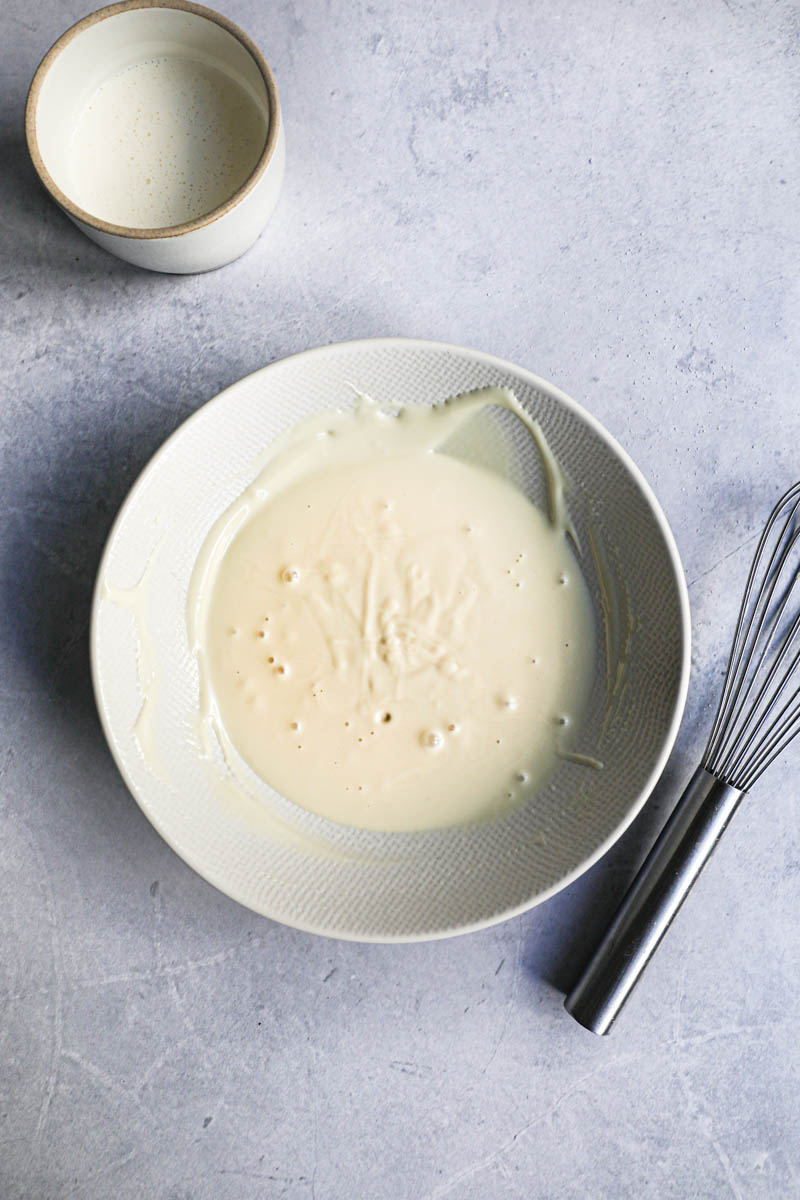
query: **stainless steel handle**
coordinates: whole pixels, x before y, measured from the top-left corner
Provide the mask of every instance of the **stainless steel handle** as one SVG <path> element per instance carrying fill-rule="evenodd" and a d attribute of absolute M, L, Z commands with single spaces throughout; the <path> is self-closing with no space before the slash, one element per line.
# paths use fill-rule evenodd
<path fill-rule="evenodd" d="M 566 1009 L 579 1023 L 597 1034 L 607 1034 L 698 876 L 707 862 L 745 793 L 723 782 L 700 766 L 695 773 L 628 891 L 605 936 L 578 982 L 564 1001 Z"/>

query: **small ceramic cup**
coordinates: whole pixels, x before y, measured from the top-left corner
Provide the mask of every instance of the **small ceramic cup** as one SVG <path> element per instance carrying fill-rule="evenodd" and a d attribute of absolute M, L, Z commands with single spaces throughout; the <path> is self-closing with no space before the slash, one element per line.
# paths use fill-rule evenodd
<path fill-rule="evenodd" d="M 55 202 L 89 238 L 119 257 L 143 268 L 170 273 L 193 273 L 216 269 L 238 258 L 257 240 L 277 203 L 284 170 L 284 134 L 275 82 L 266 60 L 251 39 L 223 15 L 185 0 L 126 0 L 90 14 L 66 32 L 45 55 L 33 79 L 26 106 L 26 137 L 35 169 Z"/>

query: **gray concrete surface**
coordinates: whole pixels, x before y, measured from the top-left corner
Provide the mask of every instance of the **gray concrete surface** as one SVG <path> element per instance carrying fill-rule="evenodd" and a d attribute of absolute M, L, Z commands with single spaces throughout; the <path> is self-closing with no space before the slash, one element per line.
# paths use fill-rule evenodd
<path fill-rule="evenodd" d="M 285 111 L 289 171 L 278 213 L 257 247 L 234 266 L 202 278 L 163 278 L 127 267 L 83 239 L 40 190 L 23 148 L 22 115 L 26 88 L 41 54 L 85 9 L 80 0 L 5 1 L 2 14 L 0 116 L 2 579 L 0 806 L 0 1196 L 11 1198 L 414 1200 L 778 1198 L 800 1195 L 798 753 L 778 765 L 744 807 L 612 1038 L 597 1040 L 564 1016 L 562 997 L 700 752 L 754 534 L 780 490 L 800 475 L 799 233 L 800 11 L 796 2 L 571 0 L 567 3 L 265 3 L 225 0 L 225 11 L 256 37 L 275 69 Z M 526 365 L 576 396 L 624 443 L 655 488 L 677 535 L 691 589 L 695 643 L 692 692 L 676 752 L 652 803 L 619 844 L 590 873 L 539 909 L 486 932 L 441 943 L 394 947 L 339 944 L 270 924 L 218 894 L 173 855 L 140 813 L 110 761 L 92 705 L 86 631 L 94 571 L 112 518 L 139 469 L 180 421 L 225 385 L 271 360 L 322 342 L 390 333 L 435 338 L 482 348 Z"/>

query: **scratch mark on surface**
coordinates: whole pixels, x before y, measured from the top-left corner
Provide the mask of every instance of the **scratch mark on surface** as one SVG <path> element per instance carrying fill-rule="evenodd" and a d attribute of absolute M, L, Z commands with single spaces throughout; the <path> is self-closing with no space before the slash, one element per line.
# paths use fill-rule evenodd
<path fill-rule="evenodd" d="M 589 151 L 589 163 L 595 156 L 595 134 L 602 111 L 602 106 L 608 92 L 608 73 L 607 68 L 610 55 L 616 40 L 619 17 L 619 7 L 615 8 L 610 35 L 603 54 L 603 61 L 600 70 L 600 87 L 598 93 L 593 99 L 591 124 L 589 128 L 587 140 Z"/>
<path fill-rule="evenodd" d="M 752 1036 L 770 1032 L 779 1028 L 784 1025 L 789 1024 L 789 1020 L 759 1024 L 721 1026 L 705 1033 L 680 1037 L 679 1046 L 699 1046 L 723 1038 L 736 1038 L 744 1035 Z"/>
<path fill-rule="evenodd" d="M 721 1142 L 711 1134 L 709 1141 L 716 1154 L 724 1173 L 732 1195 L 738 1200 L 744 1200 L 744 1194 L 739 1187 L 730 1159 Z"/>
<path fill-rule="evenodd" d="M 685 959 L 678 977 L 677 989 L 678 993 L 675 1011 L 673 1027 L 673 1040 L 676 1045 L 681 1044 L 682 1016 L 682 1006 L 685 995 L 686 965 Z"/>
<path fill-rule="evenodd" d="M 713 1117 L 705 1110 L 701 1099 L 694 1090 L 688 1068 L 680 1066 L 676 1072 L 679 1086 L 683 1094 L 688 1115 L 704 1140 L 708 1143 L 719 1163 L 729 1190 L 735 1200 L 744 1200 L 744 1195 L 739 1185 L 729 1157 L 719 1138 L 715 1135 L 713 1127 Z"/>
<path fill-rule="evenodd" d="M 414 57 L 421 37 L 427 26 L 425 22 L 420 22 L 407 54 L 398 68 L 395 72 L 394 80 L 388 94 L 383 110 L 384 116 L 389 113 L 401 82 L 407 78 L 409 65 Z M 382 120 L 376 123 L 375 129 L 381 128 L 383 124 Z"/>
<path fill-rule="evenodd" d="M 163 919 L 163 897 L 156 881 L 150 890 L 153 903 L 153 947 L 156 969 L 167 982 L 167 989 L 176 1012 L 189 1037 L 197 1047 L 207 1072 L 212 1073 L 212 1065 L 210 1061 L 206 1044 L 200 1035 L 186 1008 L 184 1001 L 177 987 L 175 975 L 165 968 L 160 930 Z"/>
<path fill-rule="evenodd" d="M 309 1182 L 305 1176 L 281 1176 L 267 1173 L 247 1168 L 221 1168 L 216 1171 L 216 1175 L 239 1177 L 274 1182 L 289 1186 L 295 1183 L 304 1183 Z"/>
<path fill-rule="evenodd" d="M 690 588 L 693 587 L 695 583 L 704 578 L 716 569 L 729 558 L 761 536 L 760 531 L 755 533 L 736 546 L 716 562 L 689 582 L 686 587 Z"/>
<path fill-rule="evenodd" d="M 518 931 L 510 989 L 499 1031 L 493 1047 L 487 1060 L 480 1072 L 478 1083 L 485 1076 L 495 1059 L 507 1032 L 519 984 L 522 944 L 522 925 L 518 921 Z M 497 976 L 500 967 L 494 972 Z"/>
<path fill-rule="evenodd" d="M 134 983 L 159 983 L 172 976 L 179 978 L 196 970 L 203 970 L 220 965 L 248 950 L 262 948 L 270 944 L 273 939 L 269 936 L 252 938 L 203 957 L 170 964 L 164 963 L 153 968 L 114 973 L 95 977 L 85 977 L 65 983 L 65 987 L 73 991 L 90 990 Z M 30 988 L 21 988 L 13 992 L 0 989 L 0 995 L 9 1000 L 17 1001 L 35 995 L 47 996 L 53 989 L 47 985 Z"/>
<path fill-rule="evenodd" d="M 142 1075 L 136 1087 L 136 1091 L 140 1094 L 145 1091 L 154 1075 L 162 1068 L 172 1055 L 179 1052 L 193 1039 L 189 1035 L 175 1042 L 171 1042 L 169 1046 L 150 1063 Z"/>
<path fill-rule="evenodd" d="M 500 1163 L 504 1155 L 530 1130 L 548 1120 L 557 1113 L 564 1103 L 583 1088 L 584 1084 L 605 1070 L 623 1065 L 633 1059 L 633 1054 L 624 1057 L 600 1062 L 594 1069 L 586 1073 L 559 1095 L 550 1107 L 524 1124 L 508 1139 L 488 1155 L 446 1180 L 427 1196 L 424 1200 L 440 1200 L 454 1191 L 458 1186 L 492 1166 Z"/>
<path fill-rule="evenodd" d="M 61 961 L 61 947 L 58 928 L 58 920 L 52 881 L 47 863 L 33 839 L 30 844 L 39 863 L 44 885 L 46 912 L 50 935 L 54 983 L 53 992 L 53 1008 L 50 1063 L 35 1133 L 36 1145 L 40 1147 L 57 1087 L 63 1044 L 63 1006 L 64 994 Z"/>
<path fill-rule="evenodd" d="M 62 1193 L 64 1198 L 76 1195 L 85 1195 L 86 1186 L 109 1174 L 112 1174 L 126 1165 L 136 1157 L 137 1150 L 132 1149 L 124 1155 L 94 1172 L 76 1181 L 74 1185 L 67 1191 Z"/>
<path fill-rule="evenodd" d="M 107 1090 L 119 1096 L 136 1108 L 154 1129 L 156 1125 L 156 1121 L 149 1108 L 145 1105 L 134 1091 L 126 1087 L 96 1064 L 85 1058 L 76 1051 L 65 1050 L 62 1055 L 63 1061 L 71 1063 Z"/>
<path fill-rule="evenodd" d="M 309 1029 L 309 1043 L 311 1051 L 311 1061 L 308 1067 L 307 1072 L 312 1101 L 313 1135 L 313 1167 L 310 1179 L 311 1200 L 316 1200 L 316 1184 L 319 1162 L 319 1119 L 315 1081 L 319 1077 L 317 1053 L 313 1030 Z"/>

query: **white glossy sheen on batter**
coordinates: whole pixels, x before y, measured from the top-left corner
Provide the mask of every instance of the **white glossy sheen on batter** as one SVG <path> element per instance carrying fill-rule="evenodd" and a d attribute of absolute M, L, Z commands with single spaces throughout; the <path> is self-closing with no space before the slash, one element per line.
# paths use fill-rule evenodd
<path fill-rule="evenodd" d="M 568 542 L 560 478 L 537 426 L 504 389 L 486 389 L 433 409 L 409 408 L 390 416 L 363 397 L 355 413 L 316 418 L 295 429 L 273 453 L 261 474 L 212 531 L 195 570 L 189 609 L 190 631 L 200 664 L 206 717 L 260 776 L 293 802 L 334 821 L 378 830 L 422 830 L 499 815 L 543 783 L 578 723 L 592 680 L 595 652 L 591 600 Z M 475 411 L 490 403 L 510 408 L 527 423 L 548 466 L 550 517 L 545 516 L 503 478 L 435 451 Z"/>

